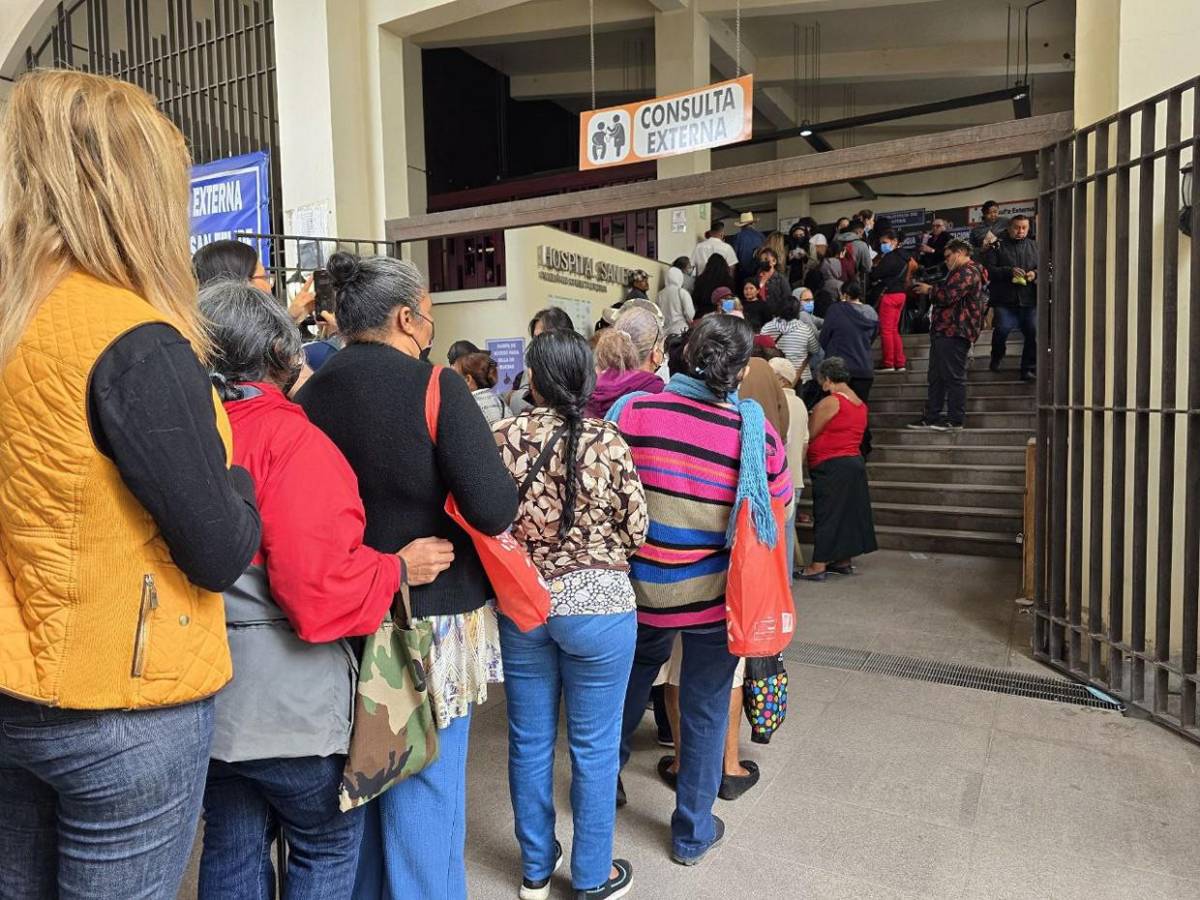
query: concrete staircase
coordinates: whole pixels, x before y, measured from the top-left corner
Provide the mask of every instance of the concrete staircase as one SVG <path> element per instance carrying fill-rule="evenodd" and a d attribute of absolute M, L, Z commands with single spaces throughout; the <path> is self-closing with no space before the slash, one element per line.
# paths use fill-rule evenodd
<path fill-rule="evenodd" d="M 1026 442 L 1036 431 L 1036 386 L 1018 379 L 1018 361 L 1022 346 L 1019 332 L 1010 337 L 1007 356 L 999 373 L 988 370 L 991 331 L 984 331 L 974 348 L 968 374 L 967 422 L 964 431 L 953 433 L 908 430 L 905 426 L 920 419 L 924 411 L 929 357 L 929 335 L 904 335 L 908 372 L 877 375 L 869 401 L 874 451 L 867 462 L 877 535 L 881 548 L 1003 557 L 1020 557 L 1025 474 L 1024 458 Z M 811 516 L 811 495 L 807 486 L 798 511 Z M 811 528 L 801 527 L 801 539 L 811 541 Z"/>

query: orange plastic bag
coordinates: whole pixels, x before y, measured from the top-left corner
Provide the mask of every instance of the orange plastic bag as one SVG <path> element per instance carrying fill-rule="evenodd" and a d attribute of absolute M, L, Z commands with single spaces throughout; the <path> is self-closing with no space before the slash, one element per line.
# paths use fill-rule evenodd
<path fill-rule="evenodd" d="M 730 654 L 740 657 L 764 657 L 777 655 L 791 642 L 795 629 L 795 611 L 787 556 L 785 504 L 781 501 L 772 501 L 772 511 L 776 521 L 778 537 L 774 549 L 759 541 L 751 520 L 748 500 L 743 502 L 738 509 L 726 589 L 727 637 Z"/>
<path fill-rule="evenodd" d="M 447 495 L 444 512 L 470 537 L 495 594 L 498 611 L 507 617 L 524 633 L 546 624 L 549 616 L 550 596 L 547 585 L 521 545 L 507 532 L 497 536 L 486 535 L 470 525 L 461 514 L 453 495 Z M 427 389 L 425 411 L 427 428 L 435 446 L 437 442 L 437 424 L 440 407 L 440 373 L 443 367 L 435 366 Z"/>

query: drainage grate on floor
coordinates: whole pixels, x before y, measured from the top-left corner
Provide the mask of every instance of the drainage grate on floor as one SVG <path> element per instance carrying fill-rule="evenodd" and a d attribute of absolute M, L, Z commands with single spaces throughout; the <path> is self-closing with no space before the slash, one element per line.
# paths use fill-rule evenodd
<path fill-rule="evenodd" d="M 1124 711 L 1124 705 L 1098 690 L 1078 683 L 1014 671 L 949 663 L 926 659 L 806 643 L 793 643 L 785 654 L 792 661 L 806 665 L 858 671 L 974 689 L 1101 709 Z"/>

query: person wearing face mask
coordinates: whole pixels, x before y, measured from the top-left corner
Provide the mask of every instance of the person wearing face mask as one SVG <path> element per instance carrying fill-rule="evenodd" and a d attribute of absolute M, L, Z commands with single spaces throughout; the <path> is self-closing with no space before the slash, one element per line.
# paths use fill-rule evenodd
<path fill-rule="evenodd" d="M 758 287 L 758 303 L 747 306 L 745 310 L 745 320 L 758 333 L 770 318 L 769 310 L 775 306 L 785 304 L 790 296 L 790 290 L 787 280 L 779 270 L 780 262 L 779 254 L 771 247 L 763 247 L 757 255 L 758 263 L 758 274 L 754 280 Z"/>
<path fill-rule="evenodd" d="M 465 769 L 472 710 L 488 697 L 488 684 L 502 679 L 497 618 L 488 600 L 493 593 L 470 537 L 444 513 L 445 498 L 451 493 L 467 523 L 484 534 L 499 535 L 512 524 L 518 506 L 517 487 L 496 451 L 494 438 L 464 380 L 451 369 L 434 370 L 425 360 L 435 335 L 431 301 L 420 271 L 410 262 L 388 257 L 362 258 L 339 252 L 327 264 L 338 291 L 339 323 L 349 342 L 300 391 L 297 398 L 314 424 L 333 440 L 356 474 L 366 513 L 365 544 L 383 553 L 395 553 L 418 537 L 434 536 L 452 543 L 454 560 L 435 582 L 412 590 L 412 616 L 430 623 L 434 641 L 424 662 L 433 717 L 438 729 L 439 758 L 419 773 L 395 785 L 368 807 L 354 896 L 360 898 L 409 897 L 454 900 L 465 898 Z M 435 438 L 425 421 L 425 400 L 430 378 L 438 376 L 441 398 Z"/>
<path fill-rule="evenodd" d="M 872 296 L 878 296 L 878 307 L 882 352 L 882 368 L 875 370 L 880 373 L 906 372 L 907 361 L 899 331 L 899 324 L 906 300 L 906 282 L 913 264 L 910 256 L 901 248 L 895 231 L 889 228 L 880 232 L 880 254 L 870 274 Z"/>
<path fill-rule="evenodd" d="M 226 628 L 236 679 L 216 696 L 214 737 L 204 797 L 204 850 L 200 865 L 199 898 L 257 897 L 245 877 L 270 865 L 268 835 L 281 830 L 288 840 L 288 891 L 311 895 L 346 896 L 353 887 L 366 807 L 340 813 L 336 800 L 349 743 L 355 675 L 351 650 L 345 639 L 372 633 L 384 618 L 401 583 L 428 584 L 454 560 L 451 544 L 443 539 L 414 540 L 397 554 L 378 552 L 363 544 L 363 507 L 354 473 L 333 443 L 285 396 L 303 361 L 299 334 L 287 313 L 262 290 L 229 279 L 212 283 L 201 291 L 199 305 L 215 345 L 213 378 L 231 423 L 235 464 L 250 472 L 262 521 L 262 542 L 250 566 L 225 594 Z"/>

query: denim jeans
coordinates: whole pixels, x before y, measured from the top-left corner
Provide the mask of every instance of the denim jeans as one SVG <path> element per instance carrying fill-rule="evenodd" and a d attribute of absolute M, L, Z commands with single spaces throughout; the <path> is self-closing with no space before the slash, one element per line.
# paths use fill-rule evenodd
<path fill-rule="evenodd" d="M 572 768 L 571 803 L 574 832 L 572 847 L 572 883 L 577 890 L 595 889 L 607 881 L 611 869 L 623 691 L 628 682 L 637 633 L 635 612 L 613 614 L 553 616 L 545 625 L 523 634 L 509 619 L 500 616 L 500 634 L 505 667 L 509 730 L 509 780 L 517 840 L 521 849 L 524 876 L 534 881 L 548 877 L 554 866 L 555 817 L 553 773 L 561 694 L 564 705 Z"/>
<path fill-rule="evenodd" d="M 464 900 L 467 896 L 465 865 L 466 813 L 466 767 L 471 715 L 453 719 L 447 728 L 438 730 L 439 756 L 435 762 L 421 772 L 395 785 L 366 807 L 364 830 L 353 896 L 354 900 Z"/>
<path fill-rule="evenodd" d="M 1036 346 L 1037 328 L 1037 307 L 1015 307 L 995 306 L 991 356 L 994 361 L 1004 359 L 1008 335 L 1017 328 L 1025 335 L 1020 365 L 1021 374 L 1035 373 L 1037 364 Z"/>
<path fill-rule="evenodd" d="M 728 728 L 730 692 L 738 658 L 728 652 L 725 624 L 682 630 L 682 664 L 680 676 L 680 755 L 676 794 L 676 808 L 671 820 L 673 850 L 680 856 L 693 857 L 702 854 L 716 838 L 712 810 L 721 783 L 725 739 Z M 649 693 L 661 666 L 669 659 L 676 634 L 681 630 L 638 625 L 636 648 L 625 699 L 620 757 L 622 768 L 630 757 L 630 739 L 641 722 Z"/>
<path fill-rule="evenodd" d="M 158 900 L 175 897 L 195 839 L 212 737 L 213 705 L 210 699 L 170 708 L 133 711 L 85 711 L 57 709 L 0 696 L 0 898 L 109 898 Z"/>
<path fill-rule="evenodd" d="M 346 757 L 339 756 L 257 760 L 232 763 L 211 761 L 204 798 L 205 826 L 198 895 L 201 900 L 271 900 L 275 895 L 275 876 L 271 860 L 271 843 L 281 831 L 288 848 L 286 891 L 287 900 L 316 900 L 347 897 L 353 887 L 361 838 L 365 807 L 341 813 L 336 799 Z"/>

